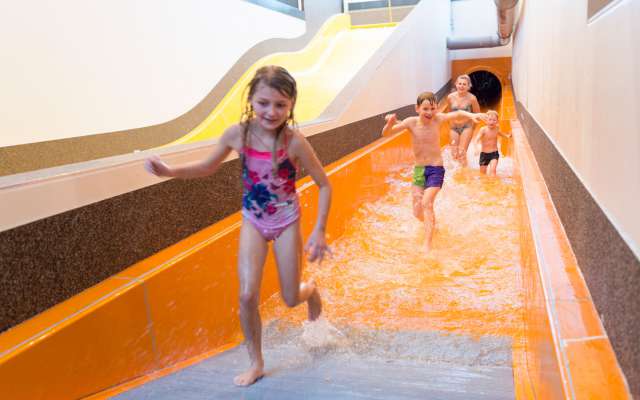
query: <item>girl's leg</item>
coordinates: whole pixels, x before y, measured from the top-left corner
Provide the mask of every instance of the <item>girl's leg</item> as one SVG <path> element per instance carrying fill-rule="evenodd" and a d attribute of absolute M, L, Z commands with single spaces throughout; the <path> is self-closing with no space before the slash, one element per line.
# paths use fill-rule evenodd
<path fill-rule="evenodd" d="M 258 308 L 260 288 L 265 260 L 268 249 L 267 243 L 262 236 L 249 221 L 244 220 L 241 227 L 239 248 L 238 267 L 240 286 L 240 315 L 241 325 L 250 359 L 250 368 L 234 378 L 234 383 L 239 386 L 249 386 L 264 375 L 264 363 L 261 345 L 261 321 Z"/>
<path fill-rule="evenodd" d="M 481 173 L 486 174 L 487 172 L 487 166 L 485 165 L 481 166 L 480 165 L 480 169 L 479 167 Z"/>
<path fill-rule="evenodd" d="M 425 244 L 426 252 L 430 251 L 432 242 L 433 232 L 435 229 L 435 223 L 434 202 L 436 196 L 440 189 L 439 187 L 430 187 L 424 190 L 424 194 L 422 200 L 422 204 L 424 211 L 425 237 Z"/>
<path fill-rule="evenodd" d="M 486 173 L 490 176 L 496 176 L 496 172 L 498 160 L 496 159 L 492 159 L 489 164 L 488 167 L 488 173 Z"/>
<path fill-rule="evenodd" d="M 416 185 L 412 185 L 413 214 L 418 220 L 423 221 L 424 219 L 424 213 L 422 203 L 424 189 Z"/>
<path fill-rule="evenodd" d="M 459 157 L 458 152 L 460 137 L 460 135 L 456 130 L 450 129 L 449 133 L 450 143 L 451 154 L 454 160 L 458 160 Z"/>
<path fill-rule="evenodd" d="M 300 283 L 302 260 L 302 241 L 299 220 L 287 227 L 285 230 L 274 242 L 274 249 L 278 271 L 281 290 L 281 294 L 287 306 L 294 307 L 303 302 L 308 302 L 308 314 L 309 320 L 314 320 L 318 318 L 321 312 L 321 300 L 314 281 Z"/>
<path fill-rule="evenodd" d="M 460 137 L 459 145 L 458 150 L 459 160 L 465 167 L 467 164 L 467 152 L 471 139 L 473 135 L 473 126 L 471 126 L 465 129 L 464 129 Z"/>

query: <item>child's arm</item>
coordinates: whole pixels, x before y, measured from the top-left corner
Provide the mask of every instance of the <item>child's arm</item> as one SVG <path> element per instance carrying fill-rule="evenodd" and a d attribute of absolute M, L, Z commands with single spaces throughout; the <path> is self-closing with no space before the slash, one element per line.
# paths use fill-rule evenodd
<path fill-rule="evenodd" d="M 325 239 L 326 226 L 330 207 L 332 190 L 328 179 L 322 166 L 310 144 L 302 134 L 295 132 L 294 139 L 291 144 L 297 158 L 301 161 L 302 165 L 312 178 L 319 189 L 318 214 L 315 226 L 304 248 L 308 253 L 308 260 L 313 261 L 318 260 L 320 263 L 323 259 L 326 251 L 330 251 Z"/>
<path fill-rule="evenodd" d="M 473 139 L 474 145 L 473 144 L 476 154 L 480 152 L 482 140 L 486 132 L 486 127 L 482 127 Z"/>
<path fill-rule="evenodd" d="M 486 132 L 486 127 L 482 127 L 478 132 L 478 133 L 474 139 L 476 144 L 482 143 L 481 142 L 483 137 Z"/>
<path fill-rule="evenodd" d="M 462 110 L 457 110 L 457 111 L 446 113 L 440 113 L 438 114 L 442 120 L 447 121 L 454 119 L 465 118 L 471 119 L 472 121 L 477 123 L 481 120 L 486 120 L 486 114 L 482 113 L 472 113 Z"/>
<path fill-rule="evenodd" d="M 238 134 L 238 125 L 227 129 L 216 145 L 211 155 L 202 161 L 198 161 L 179 166 L 172 167 L 165 163 L 157 156 L 152 156 L 145 161 L 145 169 L 155 175 L 161 177 L 194 178 L 207 176 L 213 174 L 232 150 L 231 142 Z"/>
<path fill-rule="evenodd" d="M 386 136 L 400 132 L 408 128 L 404 121 L 398 122 L 396 114 L 389 114 L 385 116 L 386 122 L 382 132 L 382 137 Z"/>
<path fill-rule="evenodd" d="M 511 138 L 512 134 L 510 133 L 505 133 L 498 131 L 498 133 L 501 137 L 506 138 Z"/>

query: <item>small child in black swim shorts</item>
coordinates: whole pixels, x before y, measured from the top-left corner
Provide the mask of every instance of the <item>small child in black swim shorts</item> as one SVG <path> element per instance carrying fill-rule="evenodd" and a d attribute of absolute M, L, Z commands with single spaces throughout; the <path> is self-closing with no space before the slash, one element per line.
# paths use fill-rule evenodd
<path fill-rule="evenodd" d="M 492 109 L 486 112 L 487 117 L 486 122 L 487 125 L 481 128 L 476 138 L 481 144 L 482 148 L 479 159 L 480 171 L 490 176 L 495 176 L 499 157 L 497 142 L 498 135 L 504 138 L 510 138 L 511 134 L 505 134 L 499 131 L 498 122 L 498 113 Z"/>

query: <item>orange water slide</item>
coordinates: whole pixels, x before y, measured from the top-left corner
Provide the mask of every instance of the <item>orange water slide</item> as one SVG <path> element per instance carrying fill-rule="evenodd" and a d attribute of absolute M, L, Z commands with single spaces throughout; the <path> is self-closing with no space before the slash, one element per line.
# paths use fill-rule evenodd
<path fill-rule="evenodd" d="M 501 127 L 512 130 L 513 141 L 505 143 L 497 180 L 481 176 L 474 167 L 462 170 L 446 158 L 447 178 L 436 204 L 438 223 L 432 255 L 421 253 L 421 224 L 411 216 L 409 191 L 411 163 L 410 137 L 406 132 L 380 140 L 326 167 L 335 193 L 327 232 L 336 255 L 322 266 L 307 265 L 304 273 L 317 279 L 325 300 L 323 329 L 304 322 L 305 309 L 286 309 L 279 299 L 277 277 L 272 257 L 268 260 L 262 288 L 262 315 L 264 319 L 268 376 L 246 393 L 294 396 L 269 382 L 283 382 L 303 369 L 310 381 L 323 382 L 323 388 L 308 386 L 300 390 L 341 390 L 367 376 L 357 374 L 331 385 L 347 372 L 339 368 L 346 365 L 359 372 L 359 365 L 393 365 L 417 376 L 430 369 L 441 382 L 450 382 L 442 386 L 415 386 L 415 382 L 403 382 L 402 390 L 418 399 L 430 390 L 472 398 L 554 399 L 559 398 L 630 398 L 625 382 L 524 134 L 515 117 L 511 90 L 507 83 L 503 89 Z M 234 214 L 8 331 L 0 335 L 0 394 L 8 399 L 109 398 L 145 398 L 145 390 L 161 390 L 167 396 L 188 378 L 173 373 L 225 359 L 241 341 L 238 313 L 236 262 L 240 215 Z M 305 238 L 309 233 L 316 214 L 317 188 L 306 177 L 299 182 Z M 401 393 L 391 380 L 378 379 L 351 390 L 392 390 Z M 484 371 L 502 391 L 499 396 L 473 379 Z M 309 342 L 317 332 L 335 338 L 321 351 Z M 269 355 L 285 354 L 282 362 L 269 372 Z M 221 363 L 231 373 L 244 365 Z M 227 392 L 236 398 L 246 392 Z"/>

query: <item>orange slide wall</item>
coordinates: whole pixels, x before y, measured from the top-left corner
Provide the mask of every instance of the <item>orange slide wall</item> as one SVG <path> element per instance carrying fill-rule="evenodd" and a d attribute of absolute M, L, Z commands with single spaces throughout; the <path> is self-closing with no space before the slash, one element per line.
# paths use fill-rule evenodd
<path fill-rule="evenodd" d="M 240 220 L 239 214 L 235 214 L 170 247 L 12 329 L 0 335 L 0 392 L 12 399 L 81 398 L 185 362 L 190 363 L 240 342 L 238 311 L 238 284 L 236 274 L 236 258 Z M 384 177 L 389 165 L 410 158 L 407 135 L 379 141 L 327 167 L 334 190 L 334 198 L 328 230 L 329 237 L 334 238 L 342 234 L 346 222 L 359 204 L 377 197 L 385 190 Z M 317 189 L 306 177 L 299 182 L 300 199 L 303 210 L 303 230 L 305 237 L 310 233 L 316 213 Z M 262 291 L 263 300 L 277 291 L 277 277 L 271 256 L 266 267 Z"/>

